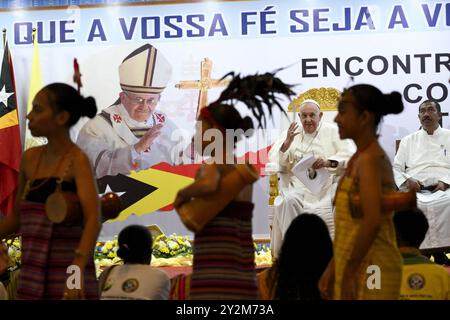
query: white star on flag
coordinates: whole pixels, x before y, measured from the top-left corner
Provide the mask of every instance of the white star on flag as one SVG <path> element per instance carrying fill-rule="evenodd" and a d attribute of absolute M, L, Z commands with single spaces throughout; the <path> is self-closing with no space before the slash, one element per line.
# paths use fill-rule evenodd
<path fill-rule="evenodd" d="M 7 102 L 10 96 L 14 94 L 14 92 L 9 92 L 11 93 L 6 92 L 5 86 L 5 84 L 0 92 L 0 103 L 2 103 L 7 107 L 8 107 L 8 103 Z"/>
<path fill-rule="evenodd" d="M 105 189 L 105 192 L 98 195 L 101 197 L 106 194 L 110 192 L 112 192 L 116 193 L 119 197 L 127 192 L 116 192 L 112 191 L 112 190 L 108 184 L 107 185 Z"/>

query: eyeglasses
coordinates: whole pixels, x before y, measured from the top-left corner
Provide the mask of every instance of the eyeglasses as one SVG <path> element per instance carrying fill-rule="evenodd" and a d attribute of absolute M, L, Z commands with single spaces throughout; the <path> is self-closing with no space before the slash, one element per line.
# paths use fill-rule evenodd
<path fill-rule="evenodd" d="M 135 104 L 139 104 L 144 105 L 144 104 L 149 105 L 153 105 L 159 102 L 160 97 L 153 97 L 148 99 L 144 99 L 139 97 L 133 97 L 124 91 L 124 93 L 131 102 L 131 103 Z"/>

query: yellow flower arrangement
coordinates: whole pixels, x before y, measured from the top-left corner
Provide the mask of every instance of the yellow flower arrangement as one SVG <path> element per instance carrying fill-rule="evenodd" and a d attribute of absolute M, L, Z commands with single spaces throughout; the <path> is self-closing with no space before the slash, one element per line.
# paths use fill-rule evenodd
<path fill-rule="evenodd" d="M 113 240 L 104 242 L 105 243 L 97 242 L 96 245 L 94 252 L 94 256 L 96 260 L 108 259 L 112 259 L 116 257 L 117 257 L 118 243 L 117 238 L 116 236 Z"/>
<path fill-rule="evenodd" d="M 268 266 L 272 265 L 272 256 L 270 248 L 268 244 L 258 244 L 254 243 L 255 251 L 255 262 L 256 266 Z"/>
<path fill-rule="evenodd" d="M 169 258 L 174 257 L 179 255 L 184 256 L 192 254 L 192 249 L 191 240 L 187 237 L 178 236 L 174 234 L 167 236 L 165 234 L 161 234 L 154 239 L 153 246 L 153 255 L 157 258 Z"/>
<path fill-rule="evenodd" d="M 103 242 L 97 242 L 94 251 L 94 259 L 96 270 L 97 278 L 101 273 L 101 272 L 110 266 L 124 263 L 117 255 L 118 245 L 117 237 L 114 237 L 114 239 L 110 241 Z"/>
<path fill-rule="evenodd" d="M 173 234 L 168 236 L 161 234 L 154 239 L 153 243 L 152 266 L 158 267 L 175 266 L 192 266 L 192 247 L 191 240 L 186 236 L 181 236 Z M 111 265 L 122 264 L 123 262 L 117 255 L 118 245 L 117 236 L 113 240 L 104 242 L 97 242 L 94 253 L 97 276 L 103 270 Z M 21 254 L 21 242 L 19 237 L 12 239 L 5 239 L 1 240 L 8 246 L 8 253 L 12 261 L 12 269 L 20 268 Z M 258 266 L 266 266 L 272 264 L 272 258 L 269 245 L 255 244 L 255 264 Z"/>
<path fill-rule="evenodd" d="M 21 242 L 20 237 L 17 237 L 13 239 L 3 239 L 2 242 L 6 244 L 8 248 L 8 254 L 11 259 L 11 264 L 12 262 L 11 269 L 13 270 L 19 268 L 20 268 L 21 262 Z"/>

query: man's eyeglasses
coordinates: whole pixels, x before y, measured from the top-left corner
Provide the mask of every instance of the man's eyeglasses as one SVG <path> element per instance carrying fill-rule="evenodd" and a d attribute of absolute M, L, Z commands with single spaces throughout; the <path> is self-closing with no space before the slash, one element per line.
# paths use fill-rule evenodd
<path fill-rule="evenodd" d="M 148 99 L 144 99 L 139 97 L 133 97 L 124 91 L 124 93 L 131 102 L 131 103 L 135 104 L 139 104 L 144 105 L 144 104 L 149 105 L 153 105 L 159 102 L 159 96 L 157 97 L 153 97 Z"/>

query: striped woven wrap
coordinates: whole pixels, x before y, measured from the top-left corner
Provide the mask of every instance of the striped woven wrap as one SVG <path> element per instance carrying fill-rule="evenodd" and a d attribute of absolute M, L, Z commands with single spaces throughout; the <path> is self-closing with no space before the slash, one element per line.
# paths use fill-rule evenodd
<path fill-rule="evenodd" d="M 190 286 L 191 275 L 189 274 L 180 274 L 171 279 L 170 301 L 171 300 L 189 300 L 190 298 L 189 294 Z"/>
<path fill-rule="evenodd" d="M 253 204 L 248 202 L 236 202 L 231 203 L 199 232 L 195 236 L 193 249 L 194 253 L 193 270 L 191 282 L 190 299 L 197 300 L 215 299 L 216 300 L 257 299 L 257 288 L 251 220 L 252 216 Z"/>
<path fill-rule="evenodd" d="M 83 229 L 82 225 L 60 225 L 52 224 L 46 216 L 44 204 L 24 201 L 21 205 L 20 214 L 20 219 L 21 223 L 20 232 L 22 236 L 22 262 L 18 286 L 17 299 L 29 299 L 33 300 L 52 299 L 62 299 L 64 290 L 68 276 L 67 271 L 68 266 L 72 264 L 74 257 L 74 253 L 79 244 Z M 84 291 L 86 299 L 98 299 L 98 290 L 94 264 L 92 256 L 85 269 L 84 278 Z"/>

